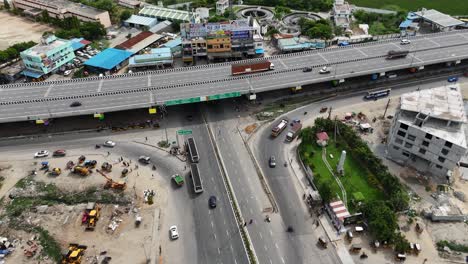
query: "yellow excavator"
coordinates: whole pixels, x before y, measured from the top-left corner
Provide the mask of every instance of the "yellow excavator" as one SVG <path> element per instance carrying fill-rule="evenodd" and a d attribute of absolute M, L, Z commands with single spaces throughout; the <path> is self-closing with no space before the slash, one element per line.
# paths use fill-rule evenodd
<path fill-rule="evenodd" d="M 117 182 L 113 180 L 102 171 L 98 169 L 96 171 L 106 178 L 107 181 L 106 182 L 104 186 L 104 189 L 113 188 L 111 189 L 121 190 L 125 190 L 127 186 L 126 187 L 126 182 L 122 181 Z"/>
<path fill-rule="evenodd" d="M 52 176 L 59 176 L 61 173 L 61 169 L 59 168 L 54 168 L 48 173 Z"/>
<path fill-rule="evenodd" d="M 94 231 L 96 224 L 97 221 L 99 220 L 101 208 L 100 206 L 93 202 L 89 202 L 91 203 L 88 203 L 82 218 L 82 223 L 86 224 L 86 230 L 90 231 Z"/>
<path fill-rule="evenodd" d="M 80 264 L 85 251 L 88 247 L 84 245 L 74 244 L 69 244 L 69 245 L 68 249 L 63 252 L 61 264 Z"/>

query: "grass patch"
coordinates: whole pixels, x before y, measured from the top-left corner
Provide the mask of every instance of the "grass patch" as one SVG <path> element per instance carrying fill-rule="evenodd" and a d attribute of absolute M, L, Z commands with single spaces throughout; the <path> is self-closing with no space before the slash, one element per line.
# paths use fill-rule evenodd
<path fill-rule="evenodd" d="M 345 176 L 339 177 L 347 193 L 347 201 L 350 211 L 355 210 L 352 201 L 353 197 L 353 193 L 361 192 L 364 197 L 364 202 L 369 202 L 375 200 L 379 200 L 383 199 L 383 193 L 379 190 L 369 185 L 367 181 L 370 173 L 367 169 L 362 167 L 347 151 L 347 154 L 344 167 L 345 172 Z M 315 180 L 318 185 L 325 184 L 329 185 L 334 195 L 337 194 L 342 199 L 343 199 L 341 190 L 332 174 L 328 170 L 322 160 L 322 148 L 315 144 L 305 146 L 305 149 L 302 149 L 301 155 L 313 171 Z M 327 159 L 335 174 L 336 172 L 336 168 L 343 149 L 346 151 L 345 144 L 341 144 L 337 147 L 334 141 L 330 139 L 329 144 L 326 148 L 327 152 Z M 331 153 L 333 155 L 333 159 L 329 157 Z"/>
<path fill-rule="evenodd" d="M 35 227 L 34 230 L 39 236 L 39 241 L 42 247 L 43 247 L 43 251 L 42 254 L 47 256 L 49 257 L 58 263 L 61 259 L 61 249 L 59 244 L 55 239 L 55 238 L 50 235 L 48 231 L 40 227 Z"/>
<path fill-rule="evenodd" d="M 466 245 L 458 244 L 452 241 L 441 240 L 436 243 L 438 250 L 442 251 L 445 246 L 449 248 L 454 251 L 466 253 L 468 253 L 468 245 Z"/>
<path fill-rule="evenodd" d="M 446 13 L 452 15 L 460 15 L 468 13 L 468 1 L 464 0 L 449 0 L 445 1 L 423 0 L 410 0 L 412 1 L 404 0 L 350 0 L 349 2 L 358 6 L 378 8 L 383 8 L 387 6 L 395 5 L 409 11 L 416 11 L 422 7 L 429 9 L 435 9 L 441 12 Z"/>

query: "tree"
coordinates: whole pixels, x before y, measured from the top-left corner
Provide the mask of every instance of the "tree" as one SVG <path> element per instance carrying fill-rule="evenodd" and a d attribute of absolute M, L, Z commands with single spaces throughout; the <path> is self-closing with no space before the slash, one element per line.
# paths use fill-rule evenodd
<path fill-rule="evenodd" d="M 133 13 L 129 10 L 124 10 L 120 15 L 120 21 L 122 22 L 130 18 L 132 14 Z"/>
<path fill-rule="evenodd" d="M 373 201 L 368 204 L 363 208 L 363 212 L 367 218 L 369 225 L 369 229 L 371 233 L 377 240 L 390 242 L 393 240 L 395 231 L 398 227 L 395 214 L 393 213 L 392 209 L 389 208 L 384 201 L 376 200 L 378 201 Z"/>
<path fill-rule="evenodd" d="M 403 234 L 401 234 L 400 232 L 395 234 L 393 240 L 395 252 L 400 253 L 405 253 L 408 248 L 409 248 L 410 244 Z"/>
<path fill-rule="evenodd" d="M 43 10 L 41 13 L 41 21 L 43 21 L 45 23 L 50 23 L 51 19 L 50 18 L 49 12 L 47 10 Z"/>
<path fill-rule="evenodd" d="M 10 10 L 10 8 L 11 8 L 9 3 L 8 0 L 4 0 L 4 7 L 6 10 Z"/>
<path fill-rule="evenodd" d="M 268 29 L 268 30 L 265 35 L 270 37 L 274 35 L 274 34 L 278 34 L 281 32 L 276 28 L 272 28 Z"/>
<path fill-rule="evenodd" d="M 333 194 L 331 188 L 330 189 L 331 183 L 328 181 L 326 181 L 318 186 L 319 192 L 320 195 L 323 201 L 323 202 L 327 203 L 330 202 L 333 197 Z"/>
<path fill-rule="evenodd" d="M 104 10 L 111 12 L 113 10 L 114 4 L 111 0 L 100 0 L 96 2 L 94 3 L 96 4 L 91 4 L 93 2 L 87 2 L 87 4 L 90 4 L 94 7 L 99 9 Z"/>

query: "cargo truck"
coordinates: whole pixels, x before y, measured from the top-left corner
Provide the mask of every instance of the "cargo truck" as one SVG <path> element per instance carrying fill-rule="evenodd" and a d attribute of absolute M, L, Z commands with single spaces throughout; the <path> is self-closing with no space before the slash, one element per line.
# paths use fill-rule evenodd
<path fill-rule="evenodd" d="M 177 174 L 176 174 L 172 176 L 172 178 L 176 184 L 178 186 L 182 186 L 184 183 L 184 179 L 181 175 Z"/>
<path fill-rule="evenodd" d="M 231 71 L 232 75 L 237 75 L 253 73 L 266 71 L 275 69 L 274 68 L 274 64 L 272 62 L 268 61 L 256 61 L 252 62 L 236 64 L 232 64 L 231 67 Z"/>
<path fill-rule="evenodd" d="M 292 125 L 291 129 L 288 132 L 286 136 L 286 141 L 290 142 L 294 140 L 300 132 L 302 127 L 302 124 L 299 122 L 294 122 Z"/>
<path fill-rule="evenodd" d="M 272 137 L 276 137 L 280 134 L 281 134 L 283 130 L 287 127 L 288 121 L 289 120 L 283 119 L 276 125 L 276 126 L 272 128 L 272 132 L 271 135 Z"/>

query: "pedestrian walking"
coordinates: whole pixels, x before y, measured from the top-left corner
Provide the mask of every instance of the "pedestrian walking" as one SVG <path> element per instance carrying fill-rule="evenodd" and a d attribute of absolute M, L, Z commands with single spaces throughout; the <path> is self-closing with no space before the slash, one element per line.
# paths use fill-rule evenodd
<path fill-rule="evenodd" d="M 185 164 L 184 166 L 184 170 L 186 170 L 187 166 Z"/>
<path fill-rule="evenodd" d="M 148 137 L 145 137 L 145 141 L 148 141 Z"/>
<path fill-rule="evenodd" d="M 120 157 L 120 161 L 123 161 L 123 157 Z"/>
<path fill-rule="evenodd" d="M 253 223 L 253 219 L 250 219 L 249 224 L 252 224 Z"/>
<path fill-rule="evenodd" d="M 247 222 L 244 222 L 244 228 L 247 224 Z"/>
<path fill-rule="evenodd" d="M 110 152 L 109 151 L 107 152 L 108 156 L 110 156 Z"/>
<path fill-rule="evenodd" d="M 152 178 L 154 178 L 154 174 L 152 174 Z"/>

